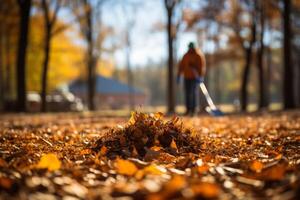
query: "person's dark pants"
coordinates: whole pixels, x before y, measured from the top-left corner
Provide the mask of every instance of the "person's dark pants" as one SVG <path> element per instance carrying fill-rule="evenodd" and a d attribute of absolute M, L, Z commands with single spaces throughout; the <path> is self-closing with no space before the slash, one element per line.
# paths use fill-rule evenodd
<path fill-rule="evenodd" d="M 197 87 L 197 83 L 195 79 L 186 79 L 184 80 L 185 90 L 185 97 L 186 113 L 189 114 L 193 114 L 195 112 L 196 106 L 196 101 Z"/>

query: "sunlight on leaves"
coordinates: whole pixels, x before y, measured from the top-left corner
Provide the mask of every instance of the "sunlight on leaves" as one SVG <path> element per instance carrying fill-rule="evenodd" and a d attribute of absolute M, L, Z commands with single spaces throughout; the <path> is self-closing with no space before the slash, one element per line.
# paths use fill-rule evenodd
<path fill-rule="evenodd" d="M 116 171 L 120 174 L 129 176 L 133 176 L 138 170 L 138 169 L 134 163 L 127 160 L 125 160 L 118 158 L 115 163 Z"/>
<path fill-rule="evenodd" d="M 148 166 L 143 169 L 143 170 L 145 173 L 146 174 L 161 175 L 167 172 L 166 171 L 165 169 L 154 164 L 152 164 Z"/>
<path fill-rule="evenodd" d="M 45 168 L 49 170 L 50 171 L 54 171 L 60 169 L 61 165 L 61 162 L 60 161 L 55 154 L 51 153 L 47 153 L 49 154 L 44 154 L 41 158 L 39 162 L 36 167 L 37 168 Z"/>

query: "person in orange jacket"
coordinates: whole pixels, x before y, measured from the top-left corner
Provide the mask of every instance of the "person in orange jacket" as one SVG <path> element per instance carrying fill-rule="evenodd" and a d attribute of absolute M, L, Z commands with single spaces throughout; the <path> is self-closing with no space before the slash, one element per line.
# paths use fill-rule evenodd
<path fill-rule="evenodd" d="M 179 65 L 179 67 L 177 77 L 177 83 L 179 83 L 181 78 L 182 74 L 184 78 L 185 98 L 186 114 L 194 115 L 196 107 L 196 103 L 197 85 L 204 81 L 205 69 L 205 58 L 203 54 L 200 50 L 195 48 L 194 42 L 190 42 L 188 46 L 188 50 L 183 57 Z"/>

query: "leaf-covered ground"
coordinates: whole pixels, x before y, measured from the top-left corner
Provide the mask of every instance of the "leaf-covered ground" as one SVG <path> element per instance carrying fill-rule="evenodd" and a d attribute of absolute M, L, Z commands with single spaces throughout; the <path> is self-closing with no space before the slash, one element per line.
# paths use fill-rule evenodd
<path fill-rule="evenodd" d="M 66 200 L 77 199 L 300 199 L 300 111 L 246 116 L 233 116 L 218 118 L 205 117 L 181 118 L 174 117 L 164 118 L 160 113 L 147 115 L 140 113 L 134 113 L 131 118 L 103 117 L 92 114 L 61 114 L 39 115 L 5 115 L 0 117 L 0 199 L 62 199 Z"/>

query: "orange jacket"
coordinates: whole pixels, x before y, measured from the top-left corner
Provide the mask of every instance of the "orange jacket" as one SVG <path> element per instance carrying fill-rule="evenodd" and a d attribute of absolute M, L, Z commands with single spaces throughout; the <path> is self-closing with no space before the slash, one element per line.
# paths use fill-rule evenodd
<path fill-rule="evenodd" d="M 203 77 L 205 73 L 205 58 L 202 52 L 200 51 L 198 52 L 194 49 L 189 49 L 188 51 L 183 57 L 179 65 L 178 75 L 183 74 L 185 79 L 194 79 L 200 76 L 202 76 Z"/>

